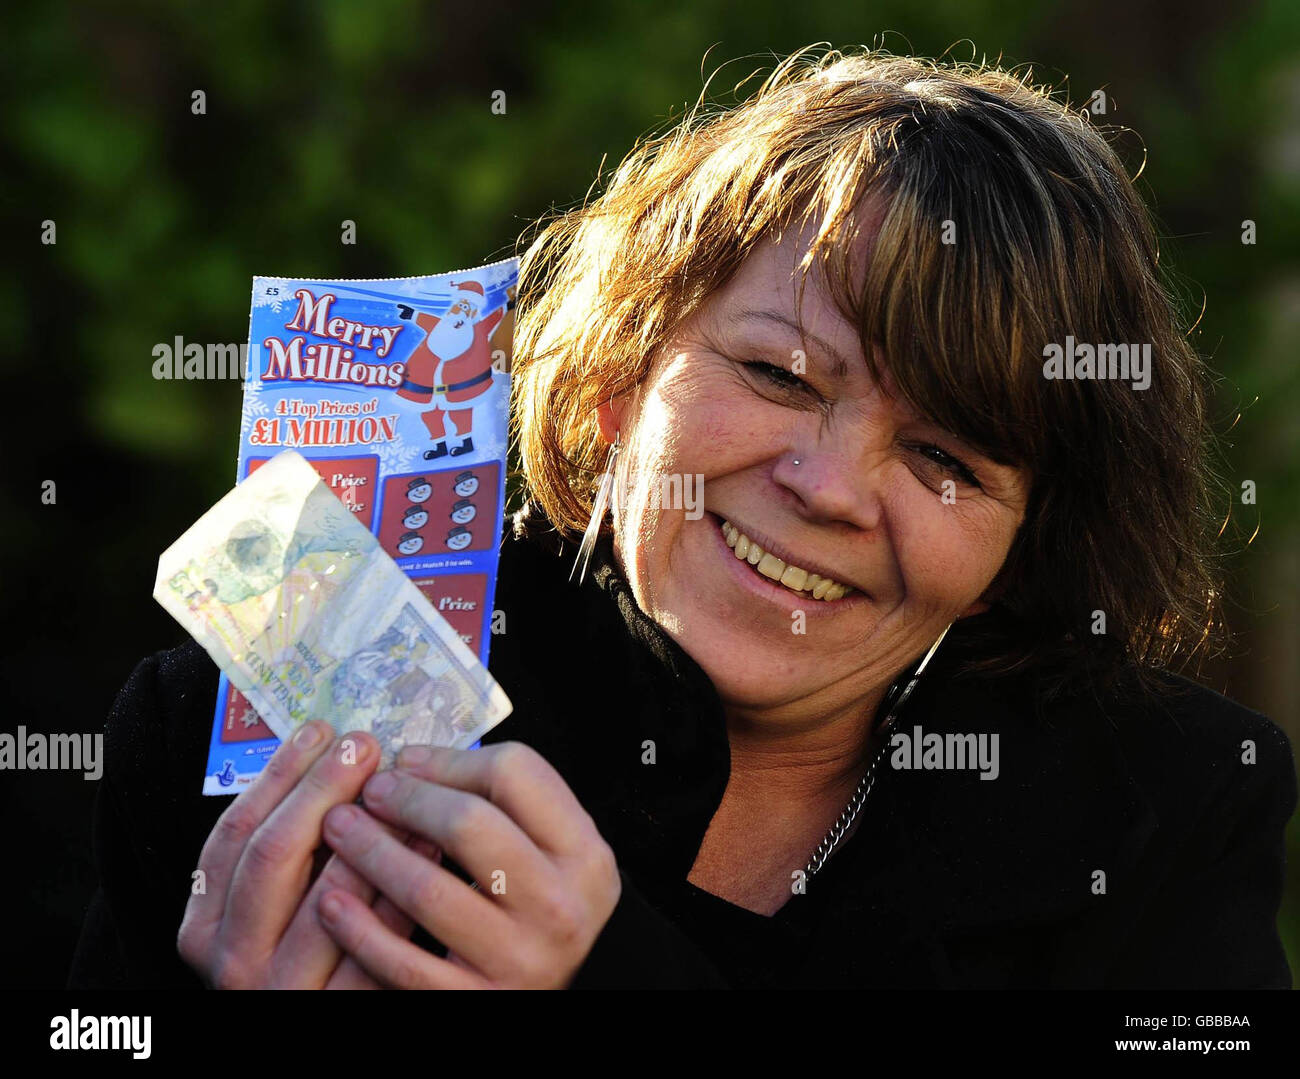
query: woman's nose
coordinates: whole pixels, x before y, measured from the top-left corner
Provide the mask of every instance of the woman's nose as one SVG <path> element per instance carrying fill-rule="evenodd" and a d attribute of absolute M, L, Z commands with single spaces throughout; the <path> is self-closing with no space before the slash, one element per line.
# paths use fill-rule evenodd
<path fill-rule="evenodd" d="M 811 521 L 847 524 L 866 532 L 879 528 L 884 513 L 881 485 L 884 481 L 886 453 L 882 450 L 853 453 L 821 444 L 787 452 L 778 460 L 772 474 L 773 480 L 793 497 L 796 511 Z"/>

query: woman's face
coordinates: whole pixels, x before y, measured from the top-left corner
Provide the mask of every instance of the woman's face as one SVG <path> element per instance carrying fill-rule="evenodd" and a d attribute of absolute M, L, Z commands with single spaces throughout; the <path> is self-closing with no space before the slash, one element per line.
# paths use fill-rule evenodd
<path fill-rule="evenodd" d="M 994 464 L 891 397 L 870 379 L 854 328 L 839 316 L 815 271 L 802 298 L 806 347 L 797 330 L 796 267 L 805 239 L 789 234 L 780 245 L 768 243 L 687 323 L 655 362 L 634 403 L 604 413 L 607 434 L 619 425 L 626 450 L 615 500 L 616 549 L 639 605 L 703 667 L 728 705 L 747 710 L 788 710 L 792 717 L 847 707 L 891 681 L 902 667 L 927 649 L 951 621 L 986 608 L 980 598 L 1001 569 L 1024 512 L 1030 478 L 1026 472 Z M 745 545 L 723 521 L 775 556 L 754 566 L 734 552 Z M 800 568 L 850 588 L 823 587 L 821 599 Z"/>

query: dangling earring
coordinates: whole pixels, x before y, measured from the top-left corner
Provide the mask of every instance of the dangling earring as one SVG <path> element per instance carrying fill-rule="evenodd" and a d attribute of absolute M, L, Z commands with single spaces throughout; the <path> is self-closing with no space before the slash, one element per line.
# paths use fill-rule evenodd
<path fill-rule="evenodd" d="M 890 726 L 919 681 L 922 674 L 954 623 L 949 623 L 930 648 L 900 692 L 900 683 L 896 681 L 884 698 L 889 711 L 876 730 L 884 733 Z"/>
<path fill-rule="evenodd" d="M 577 573 L 577 583 L 581 584 L 585 576 L 588 564 L 607 511 L 613 485 L 617 461 L 621 446 L 621 432 L 616 432 L 616 438 L 609 451 L 605 472 L 601 478 L 594 502 L 590 521 L 583 536 L 569 579 L 571 582 Z"/>

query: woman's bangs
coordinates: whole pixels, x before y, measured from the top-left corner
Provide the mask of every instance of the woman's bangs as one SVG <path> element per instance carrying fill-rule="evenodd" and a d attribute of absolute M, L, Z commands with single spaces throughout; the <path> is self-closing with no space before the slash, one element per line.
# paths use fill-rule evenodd
<path fill-rule="evenodd" d="M 1002 465 L 1022 465 L 1033 461 L 1043 442 L 1036 432 L 1044 421 L 1041 397 L 1034 392 L 1038 370 L 1027 363 L 1025 327 L 1030 313 L 1010 297 L 1025 295 L 1025 282 L 1008 283 L 1001 260 L 976 244 L 945 243 L 945 234 L 955 234 L 954 219 L 923 209 L 905 188 L 891 192 L 875 188 L 889 204 L 867 255 L 860 216 L 852 212 L 828 219 L 812 248 L 830 294 L 840 314 L 858 328 L 863 352 L 874 380 L 893 385 L 914 410 Z"/>

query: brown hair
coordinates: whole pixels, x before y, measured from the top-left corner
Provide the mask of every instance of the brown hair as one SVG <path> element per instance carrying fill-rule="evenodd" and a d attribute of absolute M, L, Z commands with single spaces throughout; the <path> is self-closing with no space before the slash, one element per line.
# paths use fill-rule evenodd
<path fill-rule="evenodd" d="M 593 411 L 638 384 L 676 327 L 731 277 L 759 243 L 798 221 L 818 226 L 809 258 L 821 264 L 837 308 L 857 328 L 873 377 L 883 365 L 914 407 L 1003 463 L 1024 464 L 1035 477 L 1026 516 L 999 578 L 1001 619 L 968 619 L 963 669 L 991 672 L 1033 668 L 1051 693 L 1079 676 L 1096 682 L 1191 655 L 1221 631 L 1206 377 L 1160 267 L 1154 226 L 1115 151 L 1090 119 L 1042 88 L 997 67 L 810 48 L 782 60 L 754 96 L 727 110 L 700 101 L 670 130 L 637 143 L 599 196 L 548 221 L 522 258 L 514 363 L 514 428 L 528 495 L 565 536 L 583 531 L 591 511 L 593 482 L 606 454 Z M 1044 347 L 1070 336 L 1087 343 L 1151 343 L 1150 387 L 1136 391 L 1128 380 L 1054 381 L 1044 377 Z M 880 195 L 888 206 L 867 266 L 850 264 L 866 195 Z M 1105 634 L 1090 631 L 1094 611 L 1105 612 Z"/>

